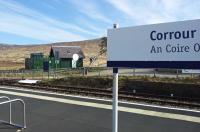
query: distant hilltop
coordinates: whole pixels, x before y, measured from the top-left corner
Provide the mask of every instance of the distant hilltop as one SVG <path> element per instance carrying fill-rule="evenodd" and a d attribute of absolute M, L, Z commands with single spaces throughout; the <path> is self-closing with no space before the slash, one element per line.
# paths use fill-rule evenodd
<path fill-rule="evenodd" d="M 0 70 L 6 70 L 19 69 L 23 69 L 24 67 L 24 59 L 30 56 L 30 53 L 35 53 L 40 52 L 45 53 L 43 54 L 48 57 L 51 46 L 80 46 L 84 53 L 85 57 L 84 62 L 84 66 L 89 67 L 89 66 L 93 67 L 98 66 L 105 66 L 106 64 L 106 54 L 101 54 L 96 61 L 96 62 L 91 65 L 90 64 L 90 58 L 98 55 L 101 50 L 102 38 L 98 38 L 98 39 L 89 40 L 72 42 L 62 42 L 45 44 L 27 45 L 14 45 L 4 44 L 0 44 Z"/>

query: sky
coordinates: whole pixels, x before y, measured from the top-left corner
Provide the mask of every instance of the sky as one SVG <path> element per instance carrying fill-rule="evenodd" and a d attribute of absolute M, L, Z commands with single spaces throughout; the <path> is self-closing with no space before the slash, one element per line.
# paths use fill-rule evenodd
<path fill-rule="evenodd" d="M 0 0 L 0 43 L 13 44 L 41 44 L 57 42 L 63 42 L 78 41 L 98 38 L 106 36 L 108 29 L 113 27 L 113 23 L 118 23 L 120 27 L 124 27 L 158 23 L 198 19 L 200 18 L 200 0 Z"/>

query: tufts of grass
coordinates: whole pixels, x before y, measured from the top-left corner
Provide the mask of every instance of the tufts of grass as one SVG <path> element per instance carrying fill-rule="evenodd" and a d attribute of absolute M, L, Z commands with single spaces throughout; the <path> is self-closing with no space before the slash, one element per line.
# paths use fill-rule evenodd
<path fill-rule="evenodd" d="M 42 83 L 50 85 L 58 85 L 75 86 L 82 86 L 94 88 L 96 87 L 97 88 L 108 88 L 112 87 L 112 78 L 108 77 L 82 77 L 76 76 L 78 77 L 72 76 L 74 77 L 70 77 L 58 79 L 53 79 L 48 81 L 48 80 L 43 81 Z"/>

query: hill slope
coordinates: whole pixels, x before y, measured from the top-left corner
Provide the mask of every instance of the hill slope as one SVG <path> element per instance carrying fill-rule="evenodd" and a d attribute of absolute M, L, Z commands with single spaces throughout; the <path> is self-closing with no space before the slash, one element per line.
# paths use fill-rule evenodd
<path fill-rule="evenodd" d="M 89 64 L 89 58 L 98 54 L 100 50 L 101 39 L 93 39 L 95 40 L 90 40 L 74 42 L 63 42 L 47 44 L 35 45 L 10 45 L 0 44 L 0 70 L 7 70 L 24 68 L 24 59 L 30 56 L 30 53 L 35 53 L 40 52 L 44 53 L 45 56 L 48 56 L 49 52 L 50 49 L 52 45 L 69 46 L 81 46 L 82 49 L 86 57 L 84 61 L 84 66 L 98 66 L 98 64 L 103 65 L 105 65 L 106 61 L 106 56 L 105 54 L 101 55 L 97 61 L 97 62 L 92 65 Z"/>

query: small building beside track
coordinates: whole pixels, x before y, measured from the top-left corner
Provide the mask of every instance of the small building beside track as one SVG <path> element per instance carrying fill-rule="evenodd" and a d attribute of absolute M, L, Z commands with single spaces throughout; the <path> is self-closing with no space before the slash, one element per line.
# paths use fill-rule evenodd
<path fill-rule="evenodd" d="M 49 62 L 50 68 L 72 68 L 73 66 L 73 56 L 74 54 L 78 54 L 79 58 L 77 62 L 76 61 L 76 66 L 74 67 L 83 67 L 83 60 L 85 57 L 82 51 L 80 46 L 52 46 L 49 54 Z"/>
<path fill-rule="evenodd" d="M 25 58 L 25 69 L 30 70 L 45 69 L 43 68 L 47 66 L 51 69 L 68 68 L 79 67 L 83 67 L 83 60 L 85 57 L 80 46 L 52 46 L 49 52 L 49 56 L 48 57 L 44 57 L 43 53 L 32 53 L 30 54 L 30 58 Z M 74 64 L 73 57 L 74 54 L 78 54 L 79 58 L 78 61 L 77 60 Z M 49 65 L 46 65 L 47 64 Z"/>

